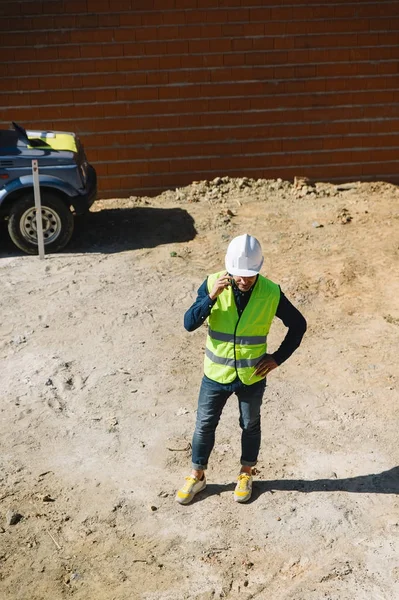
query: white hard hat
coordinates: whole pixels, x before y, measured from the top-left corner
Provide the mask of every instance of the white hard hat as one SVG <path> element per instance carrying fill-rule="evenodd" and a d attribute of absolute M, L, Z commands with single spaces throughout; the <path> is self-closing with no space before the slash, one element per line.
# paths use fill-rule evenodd
<path fill-rule="evenodd" d="M 248 234 L 244 234 L 234 238 L 230 243 L 227 250 L 225 261 L 226 270 L 232 275 L 237 275 L 245 277 L 250 277 L 258 274 L 262 266 L 264 258 L 263 259 L 262 250 L 259 241 L 254 237 Z"/>

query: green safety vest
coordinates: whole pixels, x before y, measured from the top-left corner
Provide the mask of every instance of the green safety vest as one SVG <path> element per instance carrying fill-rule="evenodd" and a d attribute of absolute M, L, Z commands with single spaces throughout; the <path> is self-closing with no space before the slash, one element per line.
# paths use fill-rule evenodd
<path fill-rule="evenodd" d="M 240 318 L 236 307 L 233 290 L 231 286 L 223 291 L 217 298 L 208 318 L 208 334 L 206 344 L 204 364 L 204 372 L 207 377 L 220 383 L 230 383 L 234 381 L 237 375 L 244 384 L 250 385 L 259 381 L 264 377 L 254 376 L 250 379 L 254 372 L 254 367 L 267 352 L 267 336 L 278 306 L 280 298 L 280 289 L 278 285 L 259 275 L 251 294 L 249 301 Z M 214 283 L 225 271 L 208 276 L 207 284 L 208 292 L 212 290 Z"/>

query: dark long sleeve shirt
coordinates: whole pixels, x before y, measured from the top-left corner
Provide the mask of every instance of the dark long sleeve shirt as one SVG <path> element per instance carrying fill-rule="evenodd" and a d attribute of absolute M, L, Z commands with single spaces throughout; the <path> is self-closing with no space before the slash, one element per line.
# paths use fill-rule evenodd
<path fill-rule="evenodd" d="M 306 320 L 296 307 L 289 301 L 280 289 L 280 300 L 277 308 L 276 315 L 284 324 L 288 329 L 286 335 L 279 348 L 272 355 L 277 364 L 280 365 L 290 357 L 300 344 L 307 327 Z M 184 326 L 187 331 L 194 331 L 202 324 L 209 315 L 216 300 L 211 300 L 207 287 L 207 280 L 205 280 L 199 288 L 197 294 L 197 298 L 193 305 L 188 309 L 184 316 Z M 248 292 L 241 292 L 237 287 L 233 285 L 234 296 L 237 308 L 238 314 L 241 315 L 249 300 L 254 286 Z"/>

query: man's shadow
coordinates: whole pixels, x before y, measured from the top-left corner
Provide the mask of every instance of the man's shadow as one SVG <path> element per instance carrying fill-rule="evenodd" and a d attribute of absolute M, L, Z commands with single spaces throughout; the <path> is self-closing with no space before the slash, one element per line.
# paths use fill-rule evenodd
<path fill-rule="evenodd" d="M 300 479 L 260 480 L 255 480 L 253 486 L 253 490 L 251 498 L 249 502 L 253 502 L 262 494 L 267 492 L 284 491 L 295 491 L 304 493 L 319 492 L 334 492 L 343 491 L 351 493 L 397 494 L 399 494 L 399 465 L 387 471 L 376 474 L 363 475 L 350 478 L 338 479 L 327 479 L 305 480 Z M 213 495 L 219 495 L 224 492 L 233 491 L 235 487 L 235 482 L 223 485 L 215 484 L 209 484 L 206 488 L 199 496 L 203 498 Z"/>

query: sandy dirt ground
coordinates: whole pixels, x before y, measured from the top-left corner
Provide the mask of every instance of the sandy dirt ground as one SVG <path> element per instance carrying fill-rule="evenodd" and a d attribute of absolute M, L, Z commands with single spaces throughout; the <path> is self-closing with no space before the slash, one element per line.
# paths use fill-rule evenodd
<path fill-rule="evenodd" d="M 64 252 L 44 259 L 18 254 L 4 235 L 1 242 L 0 519 L 0 598 L 4 600 L 56 600 L 73 597 L 79 600 L 209 600 L 218 598 L 284 600 L 393 600 L 399 597 L 399 442 L 398 433 L 399 235 L 399 189 L 384 183 L 336 185 L 224 179 L 199 183 L 156 197 L 96 202 L 90 214 L 78 220 L 73 240 Z M 239 467 L 240 435 L 236 397 L 231 398 L 223 414 L 209 468 L 207 488 L 188 506 L 179 506 L 173 497 L 188 473 L 206 331 L 204 327 L 191 334 L 183 329 L 183 318 L 206 274 L 222 268 L 228 240 L 246 231 L 260 239 L 266 256 L 262 273 L 276 282 L 306 317 L 309 328 L 299 350 L 269 377 L 262 410 L 262 447 L 251 501 L 245 506 L 233 502 L 233 491 Z M 277 318 L 269 338 L 269 350 L 276 350 L 286 331 Z"/>

